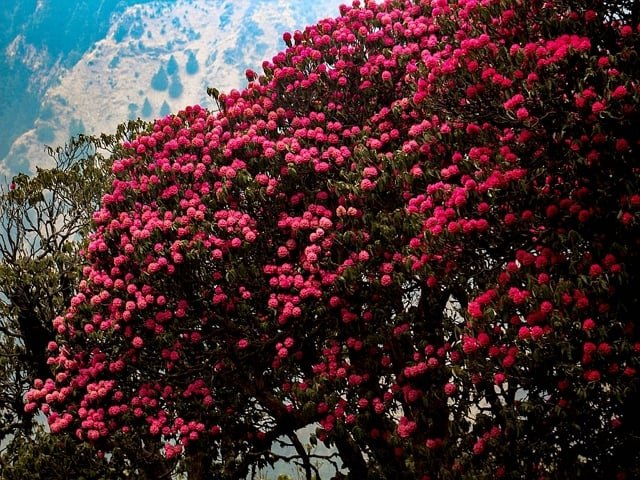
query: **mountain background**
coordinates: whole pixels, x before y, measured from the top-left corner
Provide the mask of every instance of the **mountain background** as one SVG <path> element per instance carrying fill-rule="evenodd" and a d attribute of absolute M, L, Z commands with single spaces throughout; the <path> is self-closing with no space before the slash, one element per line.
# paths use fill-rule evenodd
<path fill-rule="evenodd" d="M 246 85 L 244 72 L 248 67 L 260 72 L 262 62 L 285 48 L 281 33 L 302 29 L 324 17 L 337 17 L 342 0 L 163 0 L 2 0 L 0 38 L 0 175 L 8 177 L 20 172 L 28 173 L 51 162 L 42 147 L 60 145 L 78 133 L 95 134 L 112 132 L 119 123 L 139 117 L 149 121 L 193 104 L 213 108 L 212 100 L 206 96 L 207 86 L 226 91 Z"/>

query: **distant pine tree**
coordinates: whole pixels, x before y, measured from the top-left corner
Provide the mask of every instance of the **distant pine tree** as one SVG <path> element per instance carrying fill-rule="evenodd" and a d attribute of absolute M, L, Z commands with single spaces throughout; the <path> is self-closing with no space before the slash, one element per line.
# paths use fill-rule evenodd
<path fill-rule="evenodd" d="M 135 120 L 138 116 L 138 105 L 135 103 L 130 103 L 128 106 L 129 113 L 128 118 L 130 120 Z"/>
<path fill-rule="evenodd" d="M 159 112 L 159 116 L 162 117 L 164 117 L 170 114 L 171 110 L 170 111 L 170 107 L 166 101 L 164 101 L 160 108 Z"/>
<path fill-rule="evenodd" d="M 178 73 L 179 67 L 178 63 L 173 55 L 172 54 L 167 64 L 167 66 L 166 71 L 168 75 L 173 75 L 177 73 Z"/>
<path fill-rule="evenodd" d="M 159 91 L 163 91 L 167 89 L 169 84 L 167 75 L 165 69 L 162 65 L 153 77 L 151 83 L 152 88 Z"/>
<path fill-rule="evenodd" d="M 183 91 L 183 86 L 178 75 L 175 75 L 172 77 L 172 81 L 168 92 L 170 97 L 173 98 L 177 98 L 181 96 Z"/>
<path fill-rule="evenodd" d="M 194 53 L 191 51 L 188 53 L 188 57 L 187 62 L 185 68 L 187 74 L 192 75 L 196 73 L 199 69 L 199 64 L 196 58 Z"/>
<path fill-rule="evenodd" d="M 151 117 L 152 113 L 152 107 L 148 97 L 145 97 L 145 98 L 142 109 L 141 110 L 141 115 L 143 118 L 147 118 Z"/>
<path fill-rule="evenodd" d="M 70 137 L 74 137 L 80 134 L 84 134 L 86 132 L 86 128 L 82 120 L 80 119 L 72 119 L 69 126 L 69 133 Z"/>

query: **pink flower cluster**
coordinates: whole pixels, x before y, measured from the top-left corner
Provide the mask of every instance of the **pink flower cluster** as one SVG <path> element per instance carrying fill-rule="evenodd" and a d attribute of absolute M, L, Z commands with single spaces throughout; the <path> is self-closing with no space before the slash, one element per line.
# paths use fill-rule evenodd
<path fill-rule="evenodd" d="M 490 478 L 516 455 L 523 479 L 538 475 L 543 467 L 560 468 L 556 439 L 562 411 L 587 412 L 591 394 L 608 404 L 607 410 L 582 419 L 595 437 L 620 442 L 610 424 L 611 415 L 623 417 L 620 397 L 637 377 L 639 330 L 621 306 L 626 280 L 637 278 L 625 265 L 636 265 L 640 194 L 633 154 L 639 147 L 636 129 L 618 127 L 638 120 L 639 84 L 627 71 L 626 36 L 616 24 L 603 25 L 621 47 L 603 47 L 588 36 L 596 15 L 569 11 L 559 3 L 476 0 L 410 2 L 406 0 L 343 6 L 341 16 L 284 36 L 288 48 L 263 64 L 263 75 L 247 71 L 248 87 L 218 95 L 219 113 L 195 105 L 153 123 L 145 133 L 124 144 L 122 157 L 113 159 L 113 182 L 94 217 L 95 229 L 86 248 L 87 267 L 70 306 L 53 322 L 61 341 L 48 349 L 56 378 L 37 382 L 27 396 L 29 411 L 39 408 L 49 416 L 52 430 L 74 430 L 78 436 L 97 443 L 113 434 L 135 432 L 163 440 L 169 459 L 192 445 L 217 445 L 222 431 L 240 452 L 263 452 L 270 425 L 319 426 L 318 438 L 331 441 L 341 434 L 357 440 L 372 462 L 412 465 L 438 479 L 442 472 L 464 472 Z M 572 422 L 559 427 L 581 459 L 593 455 L 584 435 L 576 433 Z M 624 189 L 610 188 L 613 177 L 629 179 Z"/>

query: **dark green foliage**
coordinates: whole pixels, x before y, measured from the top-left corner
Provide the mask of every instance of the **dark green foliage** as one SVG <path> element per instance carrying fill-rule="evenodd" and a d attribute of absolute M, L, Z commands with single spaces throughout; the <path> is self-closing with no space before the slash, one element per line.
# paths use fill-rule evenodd
<path fill-rule="evenodd" d="M 108 459 L 96 455 L 94 448 L 87 444 L 79 444 L 69 435 L 64 435 L 52 437 L 40 426 L 35 429 L 35 434 L 31 437 L 20 435 L 11 443 L 4 454 L 0 458 L 0 471 L 2 480 L 66 480 L 70 479 L 85 480 L 95 479 L 106 480 L 131 479 L 140 479 L 145 478 L 128 469 L 126 464 L 121 455 L 118 451 Z"/>

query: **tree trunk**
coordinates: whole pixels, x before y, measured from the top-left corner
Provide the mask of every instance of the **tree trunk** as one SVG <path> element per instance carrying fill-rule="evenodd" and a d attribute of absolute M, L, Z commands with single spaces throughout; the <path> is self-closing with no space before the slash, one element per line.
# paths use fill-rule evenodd
<path fill-rule="evenodd" d="M 186 468 L 188 480 L 207 480 L 211 478 L 208 470 L 206 453 L 198 451 L 199 452 L 188 453 L 186 460 Z"/>

